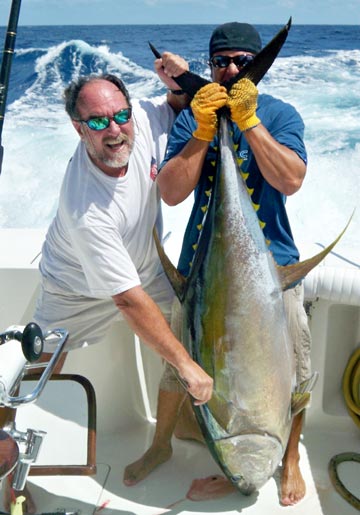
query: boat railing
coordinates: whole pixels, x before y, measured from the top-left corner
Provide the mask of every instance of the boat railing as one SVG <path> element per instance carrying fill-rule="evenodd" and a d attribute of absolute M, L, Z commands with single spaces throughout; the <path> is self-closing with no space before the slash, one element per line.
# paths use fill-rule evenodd
<path fill-rule="evenodd" d="M 55 368 L 64 349 L 69 333 L 63 329 L 55 329 L 47 332 L 43 335 L 39 325 L 30 322 L 27 326 L 11 326 L 4 332 L 0 334 L 0 407 L 16 408 L 36 402 Z M 17 431 L 14 420 L 0 430 L 0 480 L 14 471 L 12 485 L 15 490 L 23 490 L 31 465 L 36 461 L 43 439 L 46 433 L 40 430 L 30 429 L 26 431 Z M 19 394 L 21 381 L 31 370 L 40 368 L 44 369 L 32 391 L 24 396 Z M 54 351 L 49 362 L 37 363 L 43 353 L 44 341 L 49 345 L 54 345 Z M 19 452 L 20 444 L 24 448 L 24 452 Z"/>

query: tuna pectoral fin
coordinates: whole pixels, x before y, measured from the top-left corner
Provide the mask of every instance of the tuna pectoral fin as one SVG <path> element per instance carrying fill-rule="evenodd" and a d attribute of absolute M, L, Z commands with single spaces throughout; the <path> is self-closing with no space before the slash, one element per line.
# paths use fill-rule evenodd
<path fill-rule="evenodd" d="M 314 372 L 311 377 L 297 385 L 291 399 L 291 412 L 292 416 L 294 416 L 301 412 L 308 404 L 310 400 L 310 395 L 317 381 L 319 374 L 318 372 Z"/>
<path fill-rule="evenodd" d="M 299 281 L 307 275 L 313 268 L 319 264 L 334 247 L 342 237 L 348 227 L 350 223 L 354 213 L 353 213 L 350 218 L 348 222 L 343 230 L 335 240 L 327 247 L 322 251 L 311 258 L 292 265 L 282 266 L 278 265 L 277 269 L 280 279 L 281 284 L 283 291 L 284 291 Z"/>
<path fill-rule="evenodd" d="M 157 232 L 155 227 L 153 230 L 153 235 L 159 256 L 163 267 L 167 277 L 175 292 L 180 301 L 183 299 L 186 282 L 186 279 L 179 272 L 176 268 L 172 263 L 166 254 L 160 242 Z"/>

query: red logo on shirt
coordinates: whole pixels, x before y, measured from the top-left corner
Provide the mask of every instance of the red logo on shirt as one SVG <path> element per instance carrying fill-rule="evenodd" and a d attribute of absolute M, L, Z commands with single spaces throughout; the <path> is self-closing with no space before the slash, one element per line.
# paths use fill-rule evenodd
<path fill-rule="evenodd" d="M 152 156 L 150 171 L 150 176 L 153 181 L 155 181 L 156 177 L 158 173 L 158 170 L 155 158 L 153 157 Z"/>

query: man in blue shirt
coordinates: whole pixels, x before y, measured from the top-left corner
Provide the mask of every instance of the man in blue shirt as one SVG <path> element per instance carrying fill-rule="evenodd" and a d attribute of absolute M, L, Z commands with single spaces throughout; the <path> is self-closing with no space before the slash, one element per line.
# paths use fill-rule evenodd
<path fill-rule="evenodd" d="M 225 105 L 230 109 L 233 131 L 233 139 L 240 167 L 266 239 L 275 260 L 281 266 L 299 261 L 299 253 L 294 242 L 285 207 L 286 197 L 295 193 L 301 187 L 306 171 L 306 152 L 303 140 L 304 126 L 301 117 L 292 106 L 270 96 L 258 93 L 256 86 L 247 79 L 240 80 L 227 92 L 223 84 L 232 79 L 247 62 L 251 61 L 261 48 L 261 41 L 258 32 L 249 24 L 233 22 L 219 26 L 212 34 L 209 46 L 210 67 L 213 82 L 200 89 L 191 103 L 191 107 L 182 111 L 175 122 L 168 143 L 166 155 L 157 179 L 163 200 L 170 205 L 177 205 L 194 192 L 195 201 L 185 234 L 178 267 L 181 273 L 187 276 L 190 270 L 204 215 L 208 204 L 211 181 L 215 171 L 215 158 L 217 146 L 217 111 Z M 125 484 L 132 485 L 144 478 L 154 467 L 171 457 L 171 437 L 177 422 L 176 433 L 179 437 L 201 439 L 190 411 L 188 400 L 182 407 L 183 417 L 177 418 L 185 395 L 171 385 L 170 373 L 166 373 L 160 385 L 158 405 L 157 426 L 152 446 L 141 459 L 127 467 L 124 478 Z M 297 362 L 297 382 L 310 377 L 310 334 L 303 305 L 303 286 L 299 284 L 284 294 L 285 307 Z M 298 447 L 302 426 L 303 412 L 294 417 L 288 446 L 283 460 L 280 501 L 284 506 L 298 503 L 305 496 L 305 484 L 299 466 L 299 454 Z"/>

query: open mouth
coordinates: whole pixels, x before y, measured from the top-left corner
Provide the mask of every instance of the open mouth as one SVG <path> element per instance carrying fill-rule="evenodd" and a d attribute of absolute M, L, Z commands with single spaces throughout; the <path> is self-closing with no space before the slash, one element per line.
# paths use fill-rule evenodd
<path fill-rule="evenodd" d="M 106 143 L 106 146 L 113 151 L 117 151 L 121 149 L 125 144 L 126 146 L 126 141 L 122 140 L 121 142 L 110 142 Z"/>

